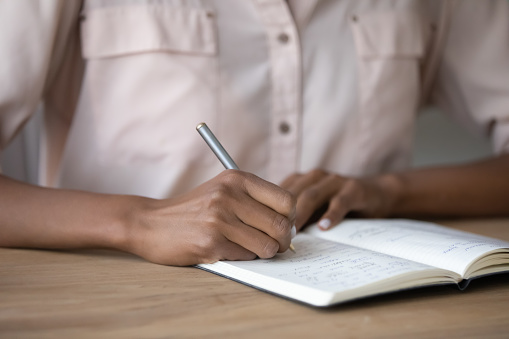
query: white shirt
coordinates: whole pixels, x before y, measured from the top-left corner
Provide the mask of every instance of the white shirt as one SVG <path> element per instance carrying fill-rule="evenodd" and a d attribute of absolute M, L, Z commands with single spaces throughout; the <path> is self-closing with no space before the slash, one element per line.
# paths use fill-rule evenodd
<path fill-rule="evenodd" d="M 3 149 L 42 99 L 45 104 L 45 132 L 43 136 L 41 184 L 113 193 L 136 194 L 160 198 L 182 193 L 219 173 L 222 166 L 194 129 L 198 123 L 206 121 L 240 168 L 277 183 L 289 174 L 319 168 L 349 176 L 361 176 L 406 169 L 410 164 L 416 116 L 429 86 L 430 99 L 452 116 L 473 129 L 492 138 L 495 153 L 509 152 L 509 6 L 506 0 L 477 1 L 357 0 L 334 1 L 270 0 L 93 0 L 83 1 L 18 0 L 0 2 L 0 77 L 0 144 Z"/>

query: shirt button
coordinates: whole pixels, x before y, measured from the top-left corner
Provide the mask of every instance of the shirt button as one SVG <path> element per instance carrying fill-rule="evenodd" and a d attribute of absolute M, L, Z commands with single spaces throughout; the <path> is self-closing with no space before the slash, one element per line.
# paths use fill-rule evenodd
<path fill-rule="evenodd" d="M 290 131 L 290 127 L 288 123 L 284 122 L 282 122 L 281 124 L 280 122 L 279 129 L 282 134 L 286 134 Z"/>
<path fill-rule="evenodd" d="M 289 37 L 288 34 L 284 33 L 280 33 L 282 34 L 279 34 L 277 40 L 278 38 L 278 41 L 284 44 L 288 42 L 289 41 Z"/>

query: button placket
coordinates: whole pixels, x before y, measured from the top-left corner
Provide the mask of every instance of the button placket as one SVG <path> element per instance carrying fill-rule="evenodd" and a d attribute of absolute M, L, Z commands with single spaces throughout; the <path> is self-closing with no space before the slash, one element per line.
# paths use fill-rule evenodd
<path fill-rule="evenodd" d="M 301 113 L 301 61 L 299 40 L 295 23 L 287 6 L 282 0 L 256 0 L 267 31 L 271 70 L 272 106 L 270 152 L 267 172 L 269 180 L 279 182 L 287 175 L 297 170 L 300 143 L 299 136 Z"/>

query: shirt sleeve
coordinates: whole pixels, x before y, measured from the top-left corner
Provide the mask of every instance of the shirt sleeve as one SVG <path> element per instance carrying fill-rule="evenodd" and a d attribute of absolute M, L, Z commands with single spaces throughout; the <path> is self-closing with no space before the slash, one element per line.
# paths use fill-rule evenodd
<path fill-rule="evenodd" d="M 53 0 L 0 0 L 0 141 L 0 153 L 35 111 L 40 101 L 53 68 L 58 67 L 58 60 L 54 57 L 55 41 L 60 34 L 59 29 L 60 24 L 64 19 L 72 2 L 74 7 L 79 7 L 79 1 Z"/>
<path fill-rule="evenodd" d="M 509 153 L 509 2 L 505 0 L 489 0 L 481 1 L 470 0 L 466 1 L 457 1 L 450 18 L 450 24 L 447 38 L 436 77 L 436 81 L 432 93 L 432 100 L 447 114 L 460 121 L 470 129 L 491 138 L 494 152 L 498 154 Z"/>

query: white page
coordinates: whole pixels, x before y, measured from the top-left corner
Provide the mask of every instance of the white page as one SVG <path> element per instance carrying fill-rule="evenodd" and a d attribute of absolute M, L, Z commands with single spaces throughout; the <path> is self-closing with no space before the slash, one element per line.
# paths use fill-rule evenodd
<path fill-rule="evenodd" d="M 302 291 L 298 290 L 293 291 L 287 284 L 278 284 L 273 280 L 263 278 L 267 276 L 293 284 L 324 291 L 337 292 L 343 291 L 366 285 L 411 272 L 437 271 L 434 267 L 372 251 L 320 239 L 304 234 L 300 234 L 292 240 L 296 248 L 296 253 L 289 251 L 277 255 L 271 259 L 259 259 L 252 261 L 227 261 L 199 266 L 227 275 L 255 286 L 297 299 L 303 300 Z M 242 274 L 235 274 L 239 271 L 233 270 L 226 265 L 245 270 Z M 304 300 L 306 302 L 315 303 L 315 300 Z M 225 270 L 218 270 L 223 266 Z"/>
<path fill-rule="evenodd" d="M 440 226 L 432 223 L 401 219 L 366 219 L 362 220 L 346 220 L 328 231 L 322 231 L 313 225 L 304 232 L 315 236 L 369 249 L 391 255 L 405 258 L 441 268 L 454 271 L 463 276 L 467 267 L 473 260 L 486 253 L 500 248 L 509 248 L 509 242 L 460 231 Z"/>

